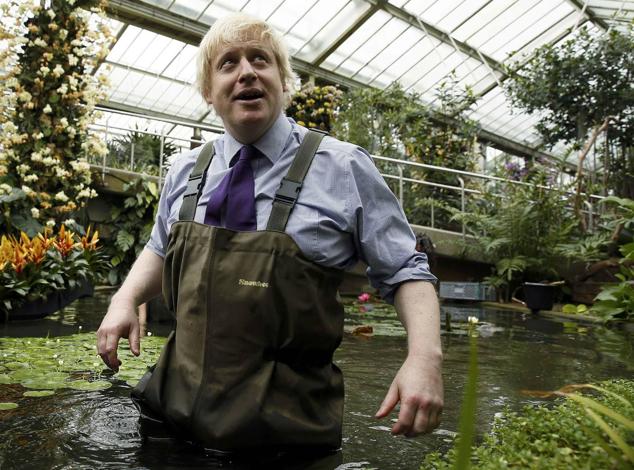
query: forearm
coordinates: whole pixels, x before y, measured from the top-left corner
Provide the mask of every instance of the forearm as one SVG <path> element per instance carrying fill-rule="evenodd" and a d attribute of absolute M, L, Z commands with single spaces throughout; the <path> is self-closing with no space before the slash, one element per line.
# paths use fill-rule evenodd
<path fill-rule="evenodd" d="M 160 294 L 162 285 L 163 258 L 146 248 L 141 253 L 133 265 L 129 273 L 121 287 L 113 297 L 112 304 L 124 303 L 131 305 L 137 306 L 148 301 L 154 297 Z"/>
<path fill-rule="evenodd" d="M 433 284 L 425 281 L 411 281 L 403 283 L 398 289 L 395 298 L 395 308 L 407 332 L 408 342 L 408 355 L 413 356 L 420 356 L 430 360 L 442 361 L 442 352 L 440 338 L 440 316 L 438 300 Z"/>

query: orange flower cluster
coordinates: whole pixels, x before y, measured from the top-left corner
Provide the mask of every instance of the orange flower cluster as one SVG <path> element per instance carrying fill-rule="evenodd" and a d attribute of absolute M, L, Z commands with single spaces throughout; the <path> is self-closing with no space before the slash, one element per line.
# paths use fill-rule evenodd
<path fill-rule="evenodd" d="M 57 236 L 53 241 L 53 244 L 55 247 L 64 258 L 68 256 L 73 249 L 79 245 L 79 243 L 76 243 L 74 239 L 74 235 L 72 231 L 66 231 L 65 227 L 66 226 L 62 225 Z"/>
<path fill-rule="evenodd" d="M 84 236 L 79 237 L 71 231 L 67 231 L 63 225 L 57 235 L 52 237 L 52 230 L 48 229 L 31 239 L 22 231 L 19 238 L 3 235 L 0 240 L 0 272 L 9 266 L 17 273 L 21 273 L 28 264 L 40 265 L 44 260 L 49 249 L 53 246 L 65 259 L 75 248 L 80 248 L 85 251 L 93 251 L 97 249 L 98 237 L 98 230 L 91 234 L 91 227 Z"/>

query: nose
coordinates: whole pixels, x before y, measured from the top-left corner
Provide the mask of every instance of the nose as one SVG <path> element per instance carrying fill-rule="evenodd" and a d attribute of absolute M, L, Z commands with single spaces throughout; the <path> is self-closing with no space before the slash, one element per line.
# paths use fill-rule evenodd
<path fill-rule="evenodd" d="M 248 81 L 257 78 L 257 75 L 253 66 L 249 60 L 244 56 L 240 61 L 240 72 L 239 79 L 242 83 L 242 81 Z"/>

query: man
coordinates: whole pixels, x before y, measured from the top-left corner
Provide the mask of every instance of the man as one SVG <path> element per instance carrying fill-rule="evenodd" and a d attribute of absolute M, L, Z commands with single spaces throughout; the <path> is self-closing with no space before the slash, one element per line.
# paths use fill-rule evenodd
<path fill-rule="evenodd" d="M 137 306 L 162 292 L 176 315 L 178 325 L 153 373 L 137 388 L 136 395 L 161 419 L 207 446 L 222 450 L 237 450 L 243 447 L 338 447 L 341 441 L 342 387 L 340 373 L 330 359 L 341 338 L 342 310 L 334 298 L 343 271 L 361 259 L 369 265 L 368 276 L 386 300 L 393 303 L 408 333 L 408 354 L 375 416 L 384 418 L 401 402 L 393 434 L 411 436 L 432 431 L 439 423 L 443 400 L 438 303 L 424 254 L 415 252 L 415 239 L 397 202 L 363 148 L 311 133 L 282 115 L 296 82 L 281 38 L 266 23 L 239 13 L 216 22 L 201 42 L 198 60 L 198 85 L 200 93 L 222 119 L 227 132 L 215 142 L 181 155 L 174 163 L 166 179 L 151 239 L 114 297 L 97 333 L 98 352 L 108 367 L 118 370 L 117 344 L 120 338 L 128 338 L 133 354 L 140 354 Z M 308 162 L 305 174 L 292 178 L 296 153 Z M 317 151 L 297 149 L 310 139 Z"/>

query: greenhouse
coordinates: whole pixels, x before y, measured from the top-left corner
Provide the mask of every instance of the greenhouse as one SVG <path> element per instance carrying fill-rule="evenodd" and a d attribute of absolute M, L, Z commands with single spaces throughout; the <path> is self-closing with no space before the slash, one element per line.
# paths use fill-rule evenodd
<path fill-rule="evenodd" d="M 325 469 L 624 469 L 634 467 L 634 0 L 2 0 L 0 14 L 0 469 L 136 468 Z"/>

